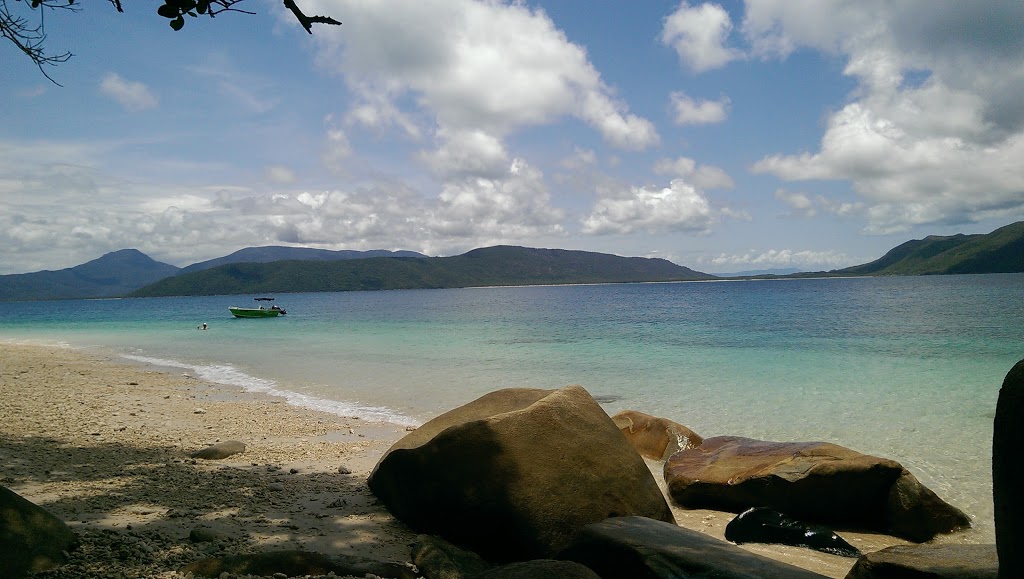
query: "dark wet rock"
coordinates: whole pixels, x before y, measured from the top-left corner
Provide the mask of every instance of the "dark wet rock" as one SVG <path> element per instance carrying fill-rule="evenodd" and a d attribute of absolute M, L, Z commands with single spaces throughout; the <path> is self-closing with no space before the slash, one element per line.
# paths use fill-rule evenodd
<path fill-rule="evenodd" d="M 571 386 L 559 390 L 501 389 L 435 418 L 399 440 L 378 462 L 368 481 L 371 490 L 395 516 L 419 532 L 434 534 L 473 550 L 490 561 L 507 562 L 549 557 L 561 549 L 583 526 L 612 516 L 639 515 L 675 522 L 664 497 L 642 458 L 621 434 L 607 414 L 581 386 Z"/>
<path fill-rule="evenodd" d="M 204 577 L 218 577 L 223 573 L 234 575 L 272 576 L 280 573 L 287 577 L 313 575 L 351 575 L 361 577 L 371 574 L 383 578 L 414 579 L 418 576 L 408 565 L 385 562 L 354 556 L 328 556 L 320 553 L 297 550 L 284 550 L 204 559 L 190 564 L 181 569 L 182 573 L 191 573 Z"/>
<path fill-rule="evenodd" d="M 1024 462 L 1020 458 L 1024 443 L 1024 360 L 1020 360 L 1006 375 L 1000 390 L 995 414 L 992 458 L 994 514 L 996 533 L 996 543 L 1001 571 L 1000 577 L 1009 578 L 1024 577 L 1024 496 L 1020 493 L 1024 486 Z"/>
<path fill-rule="evenodd" d="M 513 563 L 492 568 L 478 575 L 473 576 L 472 579 L 602 579 L 599 575 L 589 568 L 577 562 L 560 560 L 544 559 Z"/>
<path fill-rule="evenodd" d="M 956 544 L 944 545 L 927 544 L 923 545 L 898 545 L 863 555 L 855 564 L 845 579 L 903 579 L 907 578 L 936 579 L 997 579 L 999 568 L 995 545 Z"/>
<path fill-rule="evenodd" d="M 196 458 L 208 460 L 218 460 L 242 453 L 246 450 L 246 445 L 242 442 L 234 440 L 230 440 L 215 444 L 194 452 L 190 454 L 190 458 Z"/>
<path fill-rule="evenodd" d="M 821 575 L 752 553 L 730 543 L 675 525 L 641 517 L 612 518 L 585 527 L 557 558 L 576 561 L 590 568 L 603 578 L 675 579 L 685 577 L 712 577 L 719 579 L 785 578 L 790 579 L 822 579 Z"/>
<path fill-rule="evenodd" d="M 626 410 L 616 414 L 611 418 L 615 424 L 642 456 L 655 460 L 665 460 L 677 451 L 694 447 L 699 445 L 704 439 L 686 427 L 668 419 L 652 416 L 641 412 L 630 410 Z"/>
<path fill-rule="evenodd" d="M 475 576 L 490 568 L 489 564 L 474 552 L 458 547 L 440 537 L 429 535 L 419 535 L 413 546 L 412 555 L 412 561 L 426 579 L 464 579 Z"/>
<path fill-rule="evenodd" d="M 0 486 L 0 577 L 20 577 L 28 573 L 52 569 L 66 562 L 65 552 L 73 549 L 77 544 L 77 536 L 62 520 L 5 487 Z"/>
<path fill-rule="evenodd" d="M 937 534 L 970 527 L 970 519 L 961 511 L 945 502 L 895 461 L 863 454 L 838 445 L 822 442 L 771 442 L 738 437 L 715 437 L 707 439 L 698 447 L 678 452 L 666 462 L 664 472 L 670 494 L 681 506 L 741 512 L 753 507 L 765 506 L 799 519 L 833 525 L 847 525 L 876 530 L 919 542 L 929 540 Z"/>
<path fill-rule="evenodd" d="M 737 544 L 750 543 L 781 544 L 804 547 L 845 557 L 861 557 L 861 552 L 836 534 L 832 529 L 819 525 L 804 523 L 772 509 L 757 507 L 745 511 L 728 523 L 725 530 L 725 538 Z"/>

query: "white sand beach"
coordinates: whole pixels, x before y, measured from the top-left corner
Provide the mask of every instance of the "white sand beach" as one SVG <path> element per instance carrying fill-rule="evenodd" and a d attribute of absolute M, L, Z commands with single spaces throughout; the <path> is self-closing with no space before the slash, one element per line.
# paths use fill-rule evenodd
<path fill-rule="evenodd" d="M 381 507 L 365 485 L 367 476 L 386 449 L 406 432 L 406 428 L 292 407 L 277 399 L 113 359 L 91 352 L 42 346 L 2 344 L 0 354 L 0 483 L 66 521 L 83 540 L 68 564 L 44 577 L 182 577 L 180 567 L 204 557 L 276 549 L 302 549 L 329 554 L 357 555 L 386 561 L 407 562 L 416 535 Z M 745 544 L 749 550 L 833 577 L 844 577 L 855 560 L 800 548 Z M 732 513 L 673 508 L 679 524 L 721 538 Z M 191 459 L 189 453 L 227 439 L 244 442 L 246 451 L 222 460 Z M 893 537 L 842 533 L 847 540 L 865 552 L 903 542 Z M 193 542 L 189 534 L 197 529 L 215 537 L 215 541 Z"/>

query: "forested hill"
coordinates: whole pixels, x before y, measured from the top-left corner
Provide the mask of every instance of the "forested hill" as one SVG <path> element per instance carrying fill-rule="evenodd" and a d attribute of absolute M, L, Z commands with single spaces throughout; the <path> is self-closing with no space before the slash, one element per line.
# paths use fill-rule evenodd
<path fill-rule="evenodd" d="M 998 229 L 988 234 L 941 236 L 931 236 L 918 240 L 912 240 L 895 247 L 879 259 L 869 263 L 829 272 L 844 275 L 923 275 L 946 274 L 999 273 L 1024 272 L 1024 222 L 1018 222 Z"/>
<path fill-rule="evenodd" d="M 412 258 L 398 257 L 335 261 L 280 261 L 269 263 L 235 263 L 165 279 L 130 294 L 139 297 L 186 295 L 253 294 L 299 292 L 314 292 L 490 286 L 672 281 L 714 279 L 714 277 L 661 259 L 626 257 L 590 252 L 553 249 L 537 249 L 509 246 L 498 246 L 474 250 L 462 255 L 450 257 Z"/>
<path fill-rule="evenodd" d="M 0 301 L 72 299 L 119 296 L 156 281 L 178 273 L 179 267 L 156 261 L 136 249 L 122 249 L 83 264 L 66 269 L 18 274 L 0 275 Z"/>
<path fill-rule="evenodd" d="M 231 263 L 247 262 L 262 263 L 285 260 L 300 260 L 323 261 L 370 258 L 375 257 L 427 257 L 422 254 L 410 251 L 371 250 L 366 251 L 344 250 L 331 250 L 312 248 L 280 246 L 246 247 L 226 256 L 192 264 L 181 269 L 181 274 L 203 270 Z"/>

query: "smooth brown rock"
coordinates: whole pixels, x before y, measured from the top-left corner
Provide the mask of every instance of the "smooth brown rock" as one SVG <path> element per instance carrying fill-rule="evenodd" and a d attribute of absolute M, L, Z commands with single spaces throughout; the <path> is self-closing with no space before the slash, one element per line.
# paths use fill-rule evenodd
<path fill-rule="evenodd" d="M 1020 360 L 1006 375 L 1000 390 L 995 414 L 992 456 L 993 491 L 996 544 L 999 556 L 1000 577 L 1006 579 L 1024 577 L 1024 504 L 1024 496 L 1020 495 L 1024 487 L 1024 461 L 1020 459 L 1024 446 L 1024 360 Z"/>
<path fill-rule="evenodd" d="M 419 532 L 439 535 L 492 561 L 507 562 L 549 557 L 563 547 L 583 526 L 612 516 L 641 515 L 674 522 L 670 509 L 643 459 L 621 434 L 606 413 L 581 386 L 572 386 L 557 390 L 517 389 L 499 390 L 433 419 L 397 442 L 380 460 L 368 480 L 371 489 L 395 516 Z"/>
<path fill-rule="evenodd" d="M 735 437 L 708 438 L 698 447 L 676 453 L 666 463 L 664 471 L 670 494 L 681 506 L 741 512 L 752 507 L 764 506 L 807 521 L 866 528 L 888 533 L 919 542 L 928 540 L 938 534 L 970 526 L 970 519 L 958 509 L 948 504 L 920 483 L 896 461 L 863 454 L 838 445 L 822 442 L 774 442 Z"/>
<path fill-rule="evenodd" d="M 586 526 L 565 550 L 559 554 L 559 558 L 578 562 L 588 567 L 604 578 L 654 579 L 703 578 L 728 579 L 782 578 L 791 579 L 822 579 L 822 575 L 755 554 L 729 543 L 701 533 L 671 524 L 640 517 L 619 517 Z"/>
<path fill-rule="evenodd" d="M 64 551 L 71 551 L 77 543 L 77 538 L 74 533 L 62 520 L 5 487 L 0 486 L 0 577 L 20 577 L 32 572 L 44 571 L 58 567 L 65 562 Z"/>
<path fill-rule="evenodd" d="M 611 418 L 615 424 L 642 456 L 655 460 L 665 460 L 677 451 L 692 448 L 701 444 L 704 439 L 686 427 L 668 419 L 652 416 L 641 412 L 630 410 L 626 410 L 616 414 Z"/>
<path fill-rule="evenodd" d="M 998 572 L 998 563 L 995 545 L 960 544 L 940 545 L 926 545 L 899 545 L 862 555 L 847 575 L 845 579 L 911 579 L 915 578 L 942 579 L 996 579 Z"/>
<path fill-rule="evenodd" d="M 243 453 L 247 446 L 241 441 L 232 440 L 218 443 L 194 452 L 190 454 L 190 458 L 196 458 L 208 460 L 220 460 L 238 454 Z"/>

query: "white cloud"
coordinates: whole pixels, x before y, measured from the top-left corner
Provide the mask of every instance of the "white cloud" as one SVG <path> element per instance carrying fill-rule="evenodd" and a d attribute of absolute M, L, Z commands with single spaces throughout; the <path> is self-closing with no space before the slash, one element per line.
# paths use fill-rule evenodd
<path fill-rule="evenodd" d="M 845 73 L 860 83 L 852 101 L 830 115 L 818 152 L 767 155 L 752 166 L 755 172 L 773 174 L 785 180 L 848 180 L 863 201 L 868 231 L 882 233 L 903 231 L 920 224 L 973 222 L 993 215 L 1024 216 L 1024 105 L 1010 94 L 1024 94 L 1024 41 L 1018 31 L 1024 26 L 1024 3 L 997 3 L 846 1 L 825 2 L 750 0 L 743 29 L 757 52 L 765 57 L 784 56 L 803 46 L 836 54 L 846 59 Z"/>
<path fill-rule="evenodd" d="M 698 263 L 716 271 L 729 271 L 786 268 L 794 268 L 806 271 L 816 271 L 837 269 L 863 262 L 837 251 L 824 251 L 781 249 L 770 249 L 766 250 L 753 250 L 739 254 L 727 254 L 723 253 L 711 258 L 704 258 L 698 259 Z"/>
<path fill-rule="evenodd" d="M 436 150 L 422 153 L 421 157 L 436 174 L 443 176 L 473 175 L 488 178 L 496 177 L 509 169 L 508 154 L 501 140 L 492 135 L 480 130 L 449 131 L 441 130 L 437 136 L 442 145 Z"/>
<path fill-rule="evenodd" d="M 817 211 L 812 200 L 804 193 L 788 191 L 784 189 L 779 189 L 774 192 L 774 197 L 790 207 L 794 213 L 809 217 L 815 216 Z"/>
<path fill-rule="evenodd" d="M 158 107 L 158 100 L 146 85 L 140 82 L 129 81 L 110 71 L 103 78 L 100 83 L 100 89 L 102 93 L 112 98 L 128 110 L 139 111 Z"/>
<path fill-rule="evenodd" d="M 671 181 L 669 187 L 658 189 L 645 187 L 635 188 L 618 196 L 601 198 L 596 203 L 590 215 L 583 220 L 583 232 L 590 234 L 628 234 L 638 232 L 656 233 L 669 231 L 700 234 L 707 232 L 714 221 L 714 216 L 710 204 L 703 194 L 681 179 Z"/>
<path fill-rule="evenodd" d="M 351 144 L 344 130 L 335 123 L 333 116 L 329 116 L 324 120 L 327 127 L 324 149 L 322 156 L 323 163 L 330 170 L 335 173 L 340 173 L 344 172 L 346 166 L 346 162 L 352 153 Z"/>
<path fill-rule="evenodd" d="M 268 180 L 273 183 L 282 184 L 291 184 L 296 182 L 297 178 L 294 172 L 291 168 L 279 165 L 272 165 L 265 168 L 265 173 Z"/>
<path fill-rule="evenodd" d="M 735 185 L 733 179 L 721 168 L 708 165 L 699 165 L 692 159 L 685 157 L 679 157 L 675 159 L 662 158 L 655 163 L 654 172 L 660 175 L 667 175 L 682 178 L 702 190 L 717 189 L 732 189 Z"/>
<path fill-rule="evenodd" d="M 732 28 L 732 23 L 728 13 L 719 4 L 705 3 L 693 7 L 683 0 L 676 11 L 666 19 L 662 30 L 661 41 L 675 49 L 681 62 L 694 72 L 698 73 L 721 67 L 741 56 L 739 52 L 725 45 Z"/>
<path fill-rule="evenodd" d="M 634 151 L 657 143 L 658 135 L 652 123 L 631 113 L 618 101 L 589 61 L 583 48 L 569 41 L 544 12 L 521 3 L 477 2 L 468 0 L 406 1 L 370 3 L 341 0 L 315 0 L 307 7 L 309 12 L 338 13 L 361 23 L 359 27 L 319 30 L 314 39 L 320 50 L 318 62 L 328 70 L 341 73 L 357 100 L 347 115 L 351 122 L 379 128 L 397 127 L 407 134 L 417 134 L 424 125 L 433 124 L 443 149 L 467 143 L 464 138 L 450 143 L 444 135 L 479 134 L 501 141 L 514 132 L 527 127 L 549 124 L 571 115 L 593 126 L 611 145 Z M 493 153 L 493 142 L 487 142 L 488 153 Z"/>
<path fill-rule="evenodd" d="M 704 100 L 697 102 L 682 92 L 673 92 L 670 97 L 676 125 L 701 124 L 708 124 L 722 122 L 727 118 L 730 101 L 729 97 L 723 97 L 717 101 Z"/>

